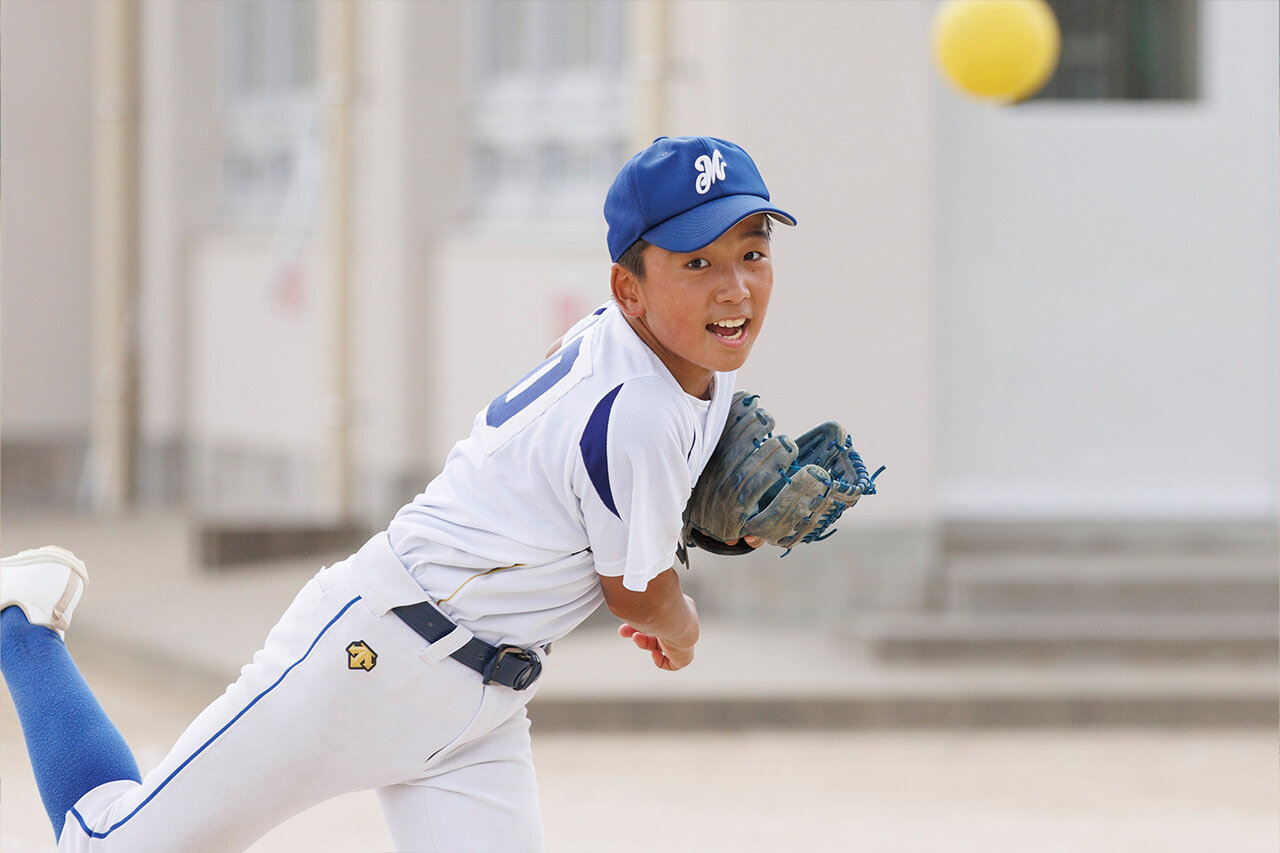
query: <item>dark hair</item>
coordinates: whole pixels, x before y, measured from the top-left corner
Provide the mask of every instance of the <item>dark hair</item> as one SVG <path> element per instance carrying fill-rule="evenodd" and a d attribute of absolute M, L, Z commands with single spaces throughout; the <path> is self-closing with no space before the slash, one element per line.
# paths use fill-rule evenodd
<path fill-rule="evenodd" d="M 652 244 L 639 237 L 619 258 L 617 263 L 637 278 L 643 281 L 645 273 L 642 252 Z M 764 229 L 767 236 L 771 237 L 773 229 L 771 216 L 764 215 Z"/>
<path fill-rule="evenodd" d="M 645 275 L 643 253 L 651 244 L 639 237 L 634 243 L 629 246 L 619 258 L 617 263 L 638 279 L 643 280 Z"/>

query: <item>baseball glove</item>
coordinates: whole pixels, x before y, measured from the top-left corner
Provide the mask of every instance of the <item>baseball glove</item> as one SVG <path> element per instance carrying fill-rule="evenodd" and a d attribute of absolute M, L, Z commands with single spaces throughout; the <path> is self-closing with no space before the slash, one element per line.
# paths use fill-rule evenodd
<path fill-rule="evenodd" d="M 819 541 L 835 533 L 829 527 L 864 495 L 876 493 L 874 481 L 883 468 L 870 477 L 847 432 L 835 421 L 826 421 L 794 439 L 772 433 L 776 420 L 757 405 L 758 395 L 736 392 L 723 433 L 693 491 L 685 512 L 683 543 L 716 553 L 740 554 L 754 550 L 741 539 L 748 534 L 789 550 L 797 544 Z"/>

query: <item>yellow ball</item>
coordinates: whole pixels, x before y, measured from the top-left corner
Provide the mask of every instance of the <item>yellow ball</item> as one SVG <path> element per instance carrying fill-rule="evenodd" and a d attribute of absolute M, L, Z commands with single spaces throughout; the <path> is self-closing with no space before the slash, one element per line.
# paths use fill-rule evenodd
<path fill-rule="evenodd" d="M 932 44 L 935 59 L 946 77 L 959 88 L 976 97 L 1005 102 L 1017 102 L 1033 95 L 1050 79 L 1059 58 L 1061 42 L 1059 27 L 1053 12 L 1045 0 L 947 0 L 938 9 L 933 22 Z"/>

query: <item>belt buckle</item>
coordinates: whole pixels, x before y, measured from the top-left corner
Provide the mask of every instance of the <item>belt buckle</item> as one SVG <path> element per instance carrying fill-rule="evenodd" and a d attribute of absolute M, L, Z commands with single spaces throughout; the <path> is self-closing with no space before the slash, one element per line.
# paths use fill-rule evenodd
<path fill-rule="evenodd" d="M 511 688 L 517 691 L 521 691 L 527 688 L 540 676 L 542 665 L 539 657 L 535 652 L 511 645 L 505 645 L 498 648 L 498 652 L 491 664 L 489 673 L 484 680 L 485 684 L 493 682 L 504 658 L 509 656 L 525 663 L 525 667 L 516 673 L 512 680 Z"/>

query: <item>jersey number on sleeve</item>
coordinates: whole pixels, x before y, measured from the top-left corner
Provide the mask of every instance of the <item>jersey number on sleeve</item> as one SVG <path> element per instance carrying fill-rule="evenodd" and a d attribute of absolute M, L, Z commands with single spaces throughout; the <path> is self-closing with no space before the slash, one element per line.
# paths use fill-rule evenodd
<path fill-rule="evenodd" d="M 589 359 L 579 359 L 583 337 L 577 336 L 523 378 L 505 393 L 493 400 L 486 410 L 485 423 L 494 430 L 486 432 L 485 442 L 486 452 L 492 452 L 540 415 L 582 378 L 590 373 Z"/>

